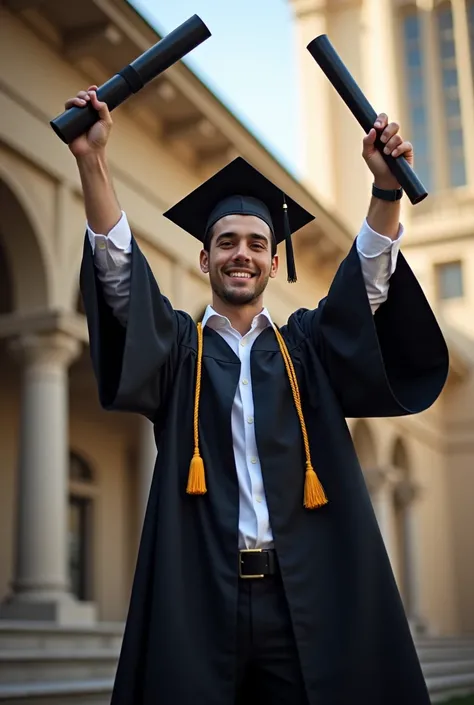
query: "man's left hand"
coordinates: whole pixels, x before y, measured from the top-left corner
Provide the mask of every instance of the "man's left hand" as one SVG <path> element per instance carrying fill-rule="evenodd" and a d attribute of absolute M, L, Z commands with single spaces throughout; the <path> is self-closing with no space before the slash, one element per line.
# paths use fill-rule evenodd
<path fill-rule="evenodd" d="M 400 185 L 395 177 L 391 172 L 382 155 L 375 146 L 377 134 L 379 134 L 384 147 L 385 154 L 389 154 L 393 157 L 403 156 L 413 167 L 414 155 L 412 143 L 403 140 L 399 132 L 400 127 L 398 123 L 388 121 L 388 116 L 384 113 L 380 113 L 373 127 L 363 141 L 363 151 L 362 155 L 374 177 L 374 182 L 377 187 L 388 190 L 400 188 Z"/>

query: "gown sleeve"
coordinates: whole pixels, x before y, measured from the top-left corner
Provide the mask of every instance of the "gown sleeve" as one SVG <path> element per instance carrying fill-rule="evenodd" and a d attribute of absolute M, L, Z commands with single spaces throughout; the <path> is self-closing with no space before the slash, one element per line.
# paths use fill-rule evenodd
<path fill-rule="evenodd" d="M 113 314 L 111 309 L 105 301 L 94 263 L 91 247 L 86 236 L 80 275 L 80 286 L 88 325 L 91 359 L 97 382 L 100 404 L 106 409 L 140 413 L 155 421 L 157 412 L 161 409 L 173 380 L 177 357 L 179 329 L 179 317 L 167 298 L 162 295 L 152 272 L 136 241 L 132 238 L 130 293 L 126 326 L 122 325 Z"/>
<path fill-rule="evenodd" d="M 449 357 L 447 346 L 433 312 L 416 278 L 403 255 L 399 252 L 397 266 L 391 278 L 388 298 L 373 315 L 371 310 L 355 242 L 348 255 L 339 267 L 326 298 L 321 301 L 317 309 L 297 312 L 299 323 L 305 334 L 313 340 L 321 361 L 346 418 L 403 416 L 422 412 L 431 406 L 441 393 L 448 375 Z"/>

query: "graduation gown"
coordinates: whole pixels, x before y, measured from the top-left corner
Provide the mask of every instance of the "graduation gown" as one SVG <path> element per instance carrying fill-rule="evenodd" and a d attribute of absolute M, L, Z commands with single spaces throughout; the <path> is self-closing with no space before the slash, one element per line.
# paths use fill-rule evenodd
<path fill-rule="evenodd" d="M 295 366 L 310 443 L 313 464 L 330 501 L 322 509 L 306 510 L 303 506 L 305 459 L 301 430 L 279 346 L 272 328 L 263 331 L 252 346 L 251 363 L 256 436 L 274 539 L 310 705 L 428 705 L 429 697 L 400 598 L 345 417 L 386 417 L 418 413 L 430 407 L 442 391 L 448 372 L 447 346 L 421 289 L 402 254 L 392 278 L 387 302 L 372 316 L 355 244 L 335 275 L 327 297 L 314 309 L 298 309 L 281 329 Z M 136 241 L 132 241 L 131 295 L 126 328 L 119 324 L 104 301 L 86 239 L 81 275 L 81 288 L 88 322 L 91 354 L 101 403 L 105 409 L 142 413 L 153 422 L 158 454 L 144 523 L 120 658 L 111 705 L 235 705 L 239 493 L 232 444 L 231 411 L 240 372 L 240 361 L 219 334 L 205 326 L 199 427 L 201 452 L 206 469 L 207 495 L 186 495 L 188 471 L 193 451 L 193 411 L 197 348 L 197 327 L 188 314 L 174 310 L 159 288 Z"/>

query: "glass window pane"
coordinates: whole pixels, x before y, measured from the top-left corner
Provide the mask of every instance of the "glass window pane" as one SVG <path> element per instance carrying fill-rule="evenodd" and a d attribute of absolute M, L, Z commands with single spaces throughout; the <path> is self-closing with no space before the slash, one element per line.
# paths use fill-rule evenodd
<path fill-rule="evenodd" d="M 451 187 L 459 187 L 465 185 L 466 179 L 465 161 L 463 151 L 463 135 L 461 126 L 460 113 L 458 79 L 458 69 L 456 65 L 453 32 L 452 11 L 450 6 L 445 6 L 437 11 L 438 34 L 439 50 L 441 56 L 442 72 L 441 78 L 444 101 L 446 133 L 446 139 L 448 144 L 449 174 L 449 182 Z"/>
<path fill-rule="evenodd" d="M 438 284 L 439 297 L 444 300 L 455 298 L 459 298 L 463 296 L 463 285 L 462 266 L 461 262 L 452 262 L 437 266 Z"/>
<path fill-rule="evenodd" d="M 450 178 L 451 186 L 455 188 L 465 186 L 467 182 L 467 177 L 465 165 L 464 154 L 461 159 L 457 158 L 454 155 L 451 159 L 450 170 Z"/>
<path fill-rule="evenodd" d="M 420 36 L 420 26 L 417 15 L 410 15 L 405 18 L 404 25 L 405 40 L 416 39 Z"/>

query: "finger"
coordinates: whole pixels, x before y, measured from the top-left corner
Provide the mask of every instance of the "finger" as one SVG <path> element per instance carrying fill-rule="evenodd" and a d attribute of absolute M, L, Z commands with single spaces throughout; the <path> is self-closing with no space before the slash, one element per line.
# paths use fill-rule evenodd
<path fill-rule="evenodd" d="M 92 107 L 96 110 L 99 114 L 100 119 L 108 123 L 111 123 L 111 119 L 109 110 L 107 104 L 98 100 L 97 95 L 95 91 L 90 91 L 89 93 Z"/>
<path fill-rule="evenodd" d="M 94 84 L 94 85 L 89 86 L 88 91 L 96 91 L 98 90 L 98 86 Z"/>
<path fill-rule="evenodd" d="M 404 155 L 405 156 L 409 155 L 413 153 L 413 146 L 411 142 L 407 141 L 402 141 L 400 145 L 394 149 L 391 156 L 396 157 Z"/>
<path fill-rule="evenodd" d="M 87 103 L 89 100 L 87 96 L 87 98 L 83 98 L 78 95 L 66 101 L 65 106 L 66 109 L 68 109 L 75 106 L 76 107 L 84 107 Z"/>
<path fill-rule="evenodd" d="M 388 123 L 388 116 L 384 113 L 380 113 L 377 117 L 377 118 L 374 124 L 374 127 L 379 130 L 385 128 Z"/>
<path fill-rule="evenodd" d="M 397 134 L 400 128 L 399 124 L 395 122 L 391 122 L 383 131 L 381 137 L 381 141 L 386 144 L 393 136 Z"/>
<path fill-rule="evenodd" d="M 396 134 L 388 140 L 384 149 L 384 153 L 387 154 L 392 154 L 394 150 L 400 146 L 403 142 L 403 141 L 402 137 L 398 134 Z"/>

